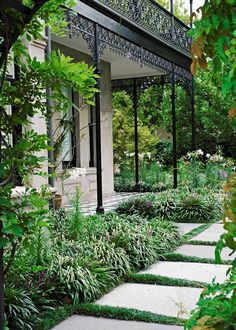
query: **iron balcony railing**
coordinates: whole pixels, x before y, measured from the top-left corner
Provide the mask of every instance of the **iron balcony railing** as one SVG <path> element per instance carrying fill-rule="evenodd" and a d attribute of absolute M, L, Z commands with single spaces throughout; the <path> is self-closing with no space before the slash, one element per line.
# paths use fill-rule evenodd
<path fill-rule="evenodd" d="M 96 2 L 105 7 L 107 7 L 112 11 L 120 15 L 122 20 L 122 18 L 131 22 L 141 29 L 144 30 L 159 40 L 172 47 L 173 47 L 182 53 L 186 55 L 190 55 L 191 39 L 187 36 L 187 32 L 190 28 L 180 20 L 175 17 L 167 10 L 161 6 L 154 0 L 97 0 Z"/>

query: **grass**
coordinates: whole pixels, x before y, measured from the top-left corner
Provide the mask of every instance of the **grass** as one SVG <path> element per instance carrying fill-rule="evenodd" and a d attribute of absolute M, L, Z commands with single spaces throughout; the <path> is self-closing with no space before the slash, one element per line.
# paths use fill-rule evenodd
<path fill-rule="evenodd" d="M 190 240 L 189 242 L 188 240 L 188 245 L 197 245 L 212 246 L 216 246 L 218 242 L 216 241 L 208 241 L 194 240 Z"/>
<path fill-rule="evenodd" d="M 203 288 L 208 284 L 206 283 L 197 281 L 193 281 L 184 279 L 173 278 L 164 276 L 149 274 L 131 274 L 126 280 L 126 282 L 131 283 L 151 284 L 156 285 L 169 286 L 190 287 L 199 288 Z"/>
<path fill-rule="evenodd" d="M 168 261 L 177 261 L 186 262 L 201 263 L 212 264 L 216 264 L 215 259 L 211 258 L 203 258 L 191 256 L 187 256 L 177 253 L 166 253 L 161 259 L 161 260 Z M 221 264 L 227 265 L 231 265 L 233 261 L 229 260 L 222 260 L 222 262 Z"/>
<path fill-rule="evenodd" d="M 65 306 L 60 306 L 56 308 L 53 310 L 44 312 L 39 315 L 40 319 L 41 320 L 36 320 L 34 324 L 34 330 L 48 330 L 55 326 L 57 324 L 63 321 L 67 318 L 74 314 L 78 306 L 67 305 Z"/>
<path fill-rule="evenodd" d="M 92 304 L 82 304 L 77 308 L 77 313 L 80 314 L 90 316 L 109 318 L 121 320 L 139 321 L 151 323 L 155 323 L 171 325 L 184 325 L 184 319 L 174 317 L 157 314 L 150 312 L 144 311 L 140 311 L 135 309 L 119 307 L 103 306 Z"/>

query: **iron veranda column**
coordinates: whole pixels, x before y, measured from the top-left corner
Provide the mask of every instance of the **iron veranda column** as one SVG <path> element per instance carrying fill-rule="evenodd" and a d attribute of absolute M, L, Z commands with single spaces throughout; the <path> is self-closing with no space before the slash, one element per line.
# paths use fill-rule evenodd
<path fill-rule="evenodd" d="M 171 98 L 172 118 L 172 128 L 173 148 L 173 153 L 172 158 L 173 156 L 173 188 L 176 189 L 178 184 L 178 180 L 177 175 L 178 177 L 177 162 L 177 148 L 176 127 L 176 112 L 175 101 L 176 97 L 175 90 L 175 71 L 174 64 L 172 61 L 171 70 Z M 171 15 L 172 13 L 171 22 L 171 33 L 173 39 L 174 33 L 174 7 L 173 0 L 171 0 Z"/>
<path fill-rule="evenodd" d="M 137 104 L 137 82 L 136 78 L 133 78 L 133 101 L 134 119 L 134 129 L 135 155 L 135 180 L 136 188 L 138 188 L 139 180 L 139 168 L 138 149 L 138 123 Z"/>
<path fill-rule="evenodd" d="M 95 96 L 95 102 L 96 124 L 96 156 L 97 178 L 97 207 L 96 212 L 99 213 L 104 213 L 103 202 L 102 176 L 102 158 L 101 151 L 102 153 L 101 142 L 101 110 L 100 93 L 96 93 Z M 99 28 L 97 23 L 94 23 L 94 56 L 96 71 L 97 74 L 101 74 L 100 67 L 99 41 Z M 100 78 L 97 78 L 97 81 L 96 88 L 100 90 Z"/>
<path fill-rule="evenodd" d="M 197 149 L 196 142 L 196 128 L 195 103 L 194 92 L 195 94 L 194 82 L 194 78 L 192 75 L 190 90 L 191 109 L 191 120 L 192 138 L 192 150 L 196 150 Z M 190 26 L 192 29 L 192 20 L 193 4 L 193 0 L 190 0 Z"/>

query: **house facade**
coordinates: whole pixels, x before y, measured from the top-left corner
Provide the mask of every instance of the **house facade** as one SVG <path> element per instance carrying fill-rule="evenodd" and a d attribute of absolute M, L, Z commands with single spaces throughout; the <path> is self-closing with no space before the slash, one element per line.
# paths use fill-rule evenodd
<path fill-rule="evenodd" d="M 40 58 L 44 58 L 46 43 L 50 44 L 49 50 L 57 50 L 72 57 L 76 61 L 84 61 L 95 66 L 100 76 L 97 87 L 101 90 L 96 96 L 94 106 L 89 106 L 85 104 L 81 96 L 69 91 L 65 91 L 80 110 L 78 113 L 68 108 L 68 119 L 72 120 L 74 129 L 66 135 L 61 154 L 61 161 L 57 169 L 58 177 L 51 183 L 59 194 L 63 195 L 63 203 L 66 204 L 74 194 L 77 186 L 79 185 L 83 201 L 92 201 L 97 200 L 97 212 L 103 212 L 103 198 L 114 194 L 112 115 L 112 88 L 116 88 L 123 83 L 131 88 L 134 106 L 135 153 L 136 175 L 136 182 L 138 182 L 138 149 L 137 104 L 138 90 L 148 84 L 157 82 L 151 78 L 160 77 L 164 82 L 172 85 L 172 96 L 170 100 L 173 128 L 172 132 L 173 144 L 174 187 L 177 187 L 176 127 L 175 110 L 175 83 L 180 82 L 187 86 L 192 101 L 191 106 L 192 118 L 193 146 L 194 148 L 194 113 L 193 82 L 190 70 L 191 59 L 190 52 L 191 40 L 187 35 L 188 27 L 173 15 L 173 1 L 171 13 L 152 0 L 84 0 L 79 2 L 73 10 L 67 10 L 68 30 L 68 35 L 61 37 L 49 34 L 44 41 L 38 41 L 29 45 L 29 53 Z M 48 132 L 46 125 L 38 118 L 36 125 L 38 131 L 42 133 Z M 55 115 L 50 125 L 51 132 L 57 132 L 58 115 Z M 35 179 L 34 186 L 40 185 L 43 179 Z M 69 169 L 70 175 L 65 176 L 65 169 Z"/>

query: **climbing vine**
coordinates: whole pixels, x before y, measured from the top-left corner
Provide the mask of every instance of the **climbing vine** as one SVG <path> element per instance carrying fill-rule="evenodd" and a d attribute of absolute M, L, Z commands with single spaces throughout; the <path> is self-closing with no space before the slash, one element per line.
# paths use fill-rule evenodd
<path fill-rule="evenodd" d="M 73 6 L 76 2 L 68 0 L 32 1 L 26 0 L 18 2 L 14 8 L 7 1 L 0 5 L 0 30 L 1 34 L 0 57 L 0 307 L 0 328 L 3 329 L 3 267 L 5 276 L 9 272 L 19 245 L 27 245 L 31 234 L 40 228 L 47 226 L 45 215 L 47 211 L 48 190 L 45 186 L 37 190 L 32 187 L 32 175 L 47 176 L 42 167 L 47 163 L 47 157 L 42 156 L 49 148 L 46 134 L 41 134 L 36 131 L 35 120 L 44 119 L 46 123 L 55 112 L 60 112 L 65 114 L 72 101 L 64 93 L 64 89 L 72 89 L 82 95 L 87 103 L 93 103 L 94 95 L 98 91 L 95 87 L 97 76 L 93 68 L 84 63 L 75 63 L 73 59 L 58 52 L 53 52 L 45 61 L 39 61 L 35 58 L 30 57 L 28 50 L 28 44 L 34 40 L 45 40 L 44 32 L 45 26 L 50 26 L 51 30 L 55 32 L 65 33 L 66 23 L 62 6 Z M 23 193 L 12 198 L 14 184 L 20 176 L 26 189 Z M 46 87 L 51 90 L 52 109 L 49 114 L 47 110 L 47 98 Z M 6 78 L 13 66 L 17 73 L 16 80 L 10 80 Z M 18 12 L 18 5 L 24 5 L 24 12 Z"/>

